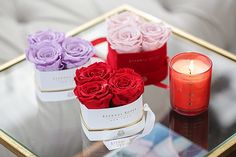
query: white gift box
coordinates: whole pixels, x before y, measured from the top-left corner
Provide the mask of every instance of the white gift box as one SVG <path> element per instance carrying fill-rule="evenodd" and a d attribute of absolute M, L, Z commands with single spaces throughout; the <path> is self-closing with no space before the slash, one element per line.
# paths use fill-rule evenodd
<path fill-rule="evenodd" d="M 144 129 L 145 124 L 145 120 L 144 115 L 140 122 L 138 122 L 130 126 L 124 127 L 125 128 L 114 129 L 106 130 L 92 131 L 87 129 L 83 122 L 81 123 L 85 134 L 91 142 L 92 141 L 99 141 L 115 139 L 121 138 L 134 135 L 140 132 Z"/>
<path fill-rule="evenodd" d="M 44 92 L 40 91 L 36 86 L 36 93 L 39 99 L 44 102 L 53 102 L 62 101 L 69 100 L 77 98 L 76 97 L 73 92 L 73 89 L 69 90 L 62 91 L 52 92 Z"/>
<path fill-rule="evenodd" d="M 119 128 L 135 124 L 136 123 L 142 119 L 144 113 L 143 110 L 143 106 L 142 97 L 141 95 L 138 99 L 131 103 L 123 106 L 110 108 L 100 109 L 89 109 L 84 105 L 80 103 L 82 120 L 84 124 L 88 130 L 103 130 Z"/>
<path fill-rule="evenodd" d="M 84 105 L 80 103 L 81 113 L 81 121 L 84 132 L 90 141 L 98 141 L 115 139 L 135 135 L 145 129 L 145 134 L 151 130 L 154 124 L 155 120 L 155 116 L 147 104 L 143 106 L 142 94 L 138 99 L 131 103 L 123 106 L 111 108 L 99 109 L 89 109 Z M 147 113 L 147 120 L 145 123 L 145 110 Z"/>
<path fill-rule="evenodd" d="M 48 92 L 64 90 L 70 90 L 74 88 L 75 86 L 74 78 L 76 69 L 80 69 L 79 68 L 88 66 L 90 63 L 90 59 L 87 63 L 80 67 L 76 67 L 76 68 L 62 70 L 54 71 L 40 71 L 36 69 L 35 70 L 35 75 L 36 83 L 40 91 L 44 92 Z"/>
<path fill-rule="evenodd" d="M 58 71 L 47 71 L 49 72 L 44 71 L 40 71 L 36 69 L 35 70 L 36 89 L 36 93 L 38 97 L 41 101 L 48 102 L 62 101 L 66 100 L 75 99 L 76 97 L 73 92 L 73 90 L 75 86 L 74 78 L 76 69 L 83 67 L 89 66 L 91 64 L 95 62 L 102 62 L 102 60 L 101 59 L 96 57 L 92 57 L 87 63 L 82 66 L 77 68 L 69 69 Z"/>
<path fill-rule="evenodd" d="M 131 124 L 127 124 L 126 126 L 118 128 L 102 129 L 96 129 L 92 130 L 87 127 L 83 118 L 81 113 L 81 122 L 83 131 L 90 141 L 103 141 L 109 150 L 115 149 L 122 146 L 118 141 L 118 144 L 116 139 L 125 143 L 129 143 L 134 139 L 140 138 L 150 133 L 154 125 L 155 121 L 155 115 L 149 107 L 148 104 L 144 104 L 144 106 L 142 112 L 146 112 L 146 119 L 144 113 L 140 120 L 135 123 Z M 102 126 L 104 122 L 99 121 L 94 121 L 97 123 L 101 123 Z M 112 141 L 107 141 L 107 140 L 111 140 Z"/>

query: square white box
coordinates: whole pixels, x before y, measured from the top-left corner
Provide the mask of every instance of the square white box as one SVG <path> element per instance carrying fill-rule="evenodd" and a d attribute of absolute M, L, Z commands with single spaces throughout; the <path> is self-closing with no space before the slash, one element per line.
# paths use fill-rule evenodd
<path fill-rule="evenodd" d="M 38 86 L 39 90 L 43 92 L 47 92 L 65 90 L 70 90 L 74 88 L 75 86 L 74 78 L 75 76 L 76 69 L 80 69 L 79 68 L 88 66 L 90 63 L 90 59 L 87 63 L 80 67 L 76 67 L 76 68 L 62 70 L 56 71 L 40 71 L 36 69 L 35 68 L 35 73 L 36 85 Z"/>

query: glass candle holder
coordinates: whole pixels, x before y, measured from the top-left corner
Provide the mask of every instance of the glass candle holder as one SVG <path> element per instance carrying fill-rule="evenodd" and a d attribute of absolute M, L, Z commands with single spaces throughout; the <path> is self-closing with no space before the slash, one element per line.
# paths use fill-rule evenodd
<path fill-rule="evenodd" d="M 206 56 L 202 54 L 194 52 L 186 52 L 175 55 L 171 60 L 169 69 L 170 89 L 170 97 L 171 103 L 173 110 L 181 114 L 191 116 L 197 115 L 207 110 L 208 108 L 210 93 L 211 80 L 212 72 L 212 61 Z"/>

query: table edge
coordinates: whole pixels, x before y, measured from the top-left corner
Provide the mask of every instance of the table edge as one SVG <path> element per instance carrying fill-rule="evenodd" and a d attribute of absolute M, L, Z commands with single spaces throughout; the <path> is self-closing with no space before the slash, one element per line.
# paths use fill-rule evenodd
<path fill-rule="evenodd" d="M 159 19 L 147 13 L 133 7 L 129 5 L 125 4 L 112 10 L 85 23 L 68 32 L 67 32 L 66 36 L 74 36 L 85 30 L 90 28 L 95 25 L 101 22 L 111 15 L 124 11 L 131 11 L 144 18 L 151 21 L 159 21 Z M 188 40 L 195 43 L 196 44 L 214 52 L 223 56 L 236 62 L 236 56 L 232 53 L 214 45 L 204 40 L 190 34 L 167 23 L 166 24 L 171 27 L 173 34 L 174 34 L 180 37 Z M 27 149 L 25 148 L 14 139 L 7 135 L 7 134 L 0 130 L 0 143 L 2 144 L 8 149 L 15 154 L 19 156 L 23 156 L 28 157 L 28 156 L 32 157 L 36 156 Z M 209 157 L 229 153 L 236 148 L 236 136 L 234 133 L 234 135 L 230 137 L 224 142 L 220 145 L 211 151 L 208 155 Z M 23 54 L 1 65 L 0 66 L 0 72 L 4 71 L 21 62 L 25 60 L 25 54 Z"/>
<path fill-rule="evenodd" d="M 146 19 L 152 21 L 159 21 L 159 19 L 152 15 L 128 5 L 125 4 L 110 11 L 79 26 L 72 30 L 67 33 L 67 36 L 74 36 L 83 31 L 99 23 L 108 17 L 116 13 L 123 11 L 129 11 L 133 12 Z M 225 57 L 234 61 L 236 61 L 236 55 L 233 54 L 233 53 L 223 49 L 200 38 L 199 38 L 184 31 L 167 23 L 166 24 L 171 27 L 173 34 L 174 34 L 180 37 L 188 40 L 196 44 L 205 48 L 221 55 Z M 1 65 L 0 66 L 0 72 L 4 71 L 18 63 L 19 63 L 24 60 L 25 60 L 25 54 L 23 54 Z"/>
<path fill-rule="evenodd" d="M 35 154 L 31 152 L 21 144 L 15 139 L 6 133 L 2 130 L 0 130 L 0 144 L 13 153 L 17 156 L 20 157 L 36 157 L 36 155 Z"/>
<path fill-rule="evenodd" d="M 222 156 L 226 156 L 230 154 L 232 152 L 236 150 L 236 133 L 234 134 L 228 138 L 222 143 L 215 148 L 211 151 L 208 153 L 207 157 L 213 157 Z"/>

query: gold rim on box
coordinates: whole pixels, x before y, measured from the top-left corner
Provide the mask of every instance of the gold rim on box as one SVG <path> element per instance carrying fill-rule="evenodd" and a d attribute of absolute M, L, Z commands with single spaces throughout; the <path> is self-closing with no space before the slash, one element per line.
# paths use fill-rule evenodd
<path fill-rule="evenodd" d="M 141 117 L 135 121 L 129 124 L 123 125 L 118 127 L 108 128 L 94 129 L 89 128 L 84 120 L 84 119 L 81 113 L 81 109 L 80 111 L 81 123 L 83 123 L 87 130 L 90 131 L 104 131 L 115 130 L 124 128 L 135 125 L 136 124 L 140 122 L 142 121 L 140 120 L 142 120 L 144 115 L 145 115 L 143 110 Z"/>
<path fill-rule="evenodd" d="M 73 88 L 69 88 L 61 90 L 41 90 L 39 86 L 35 87 L 38 88 L 39 91 L 43 93 L 47 93 L 56 92 L 62 92 L 71 91 L 75 89 Z"/>
<path fill-rule="evenodd" d="M 128 5 L 123 5 L 110 11 L 84 24 L 83 24 L 67 33 L 67 36 L 74 36 L 85 30 L 90 28 L 99 23 L 103 21 L 108 17 L 114 14 L 125 11 L 130 11 L 148 20 L 153 21 L 159 21 L 159 19 L 149 14 L 132 7 Z M 216 46 L 206 41 L 194 36 L 168 24 L 171 27 L 173 34 L 180 37 L 190 41 L 196 44 L 214 52 L 234 61 L 236 61 L 236 55 L 235 55 L 230 52 Z M 213 156 L 224 155 L 229 153 L 236 149 L 236 134 L 234 134 L 234 135 L 228 138 L 227 140 L 210 152 L 208 156 Z M 1 136 L 6 134 L 5 133 L 1 131 L 0 141 L 6 141 L 3 145 L 15 154 L 27 157 L 29 151 L 24 149 L 20 150 L 17 149 L 15 144 L 11 143 L 6 139 L 12 139 L 8 136 Z M 23 53 L 22 55 L 5 63 L 0 66 L 0 72 L 1 72 L 8 69 L 13 66 L 25 60 L 25 56 Z M 18 143 L 14 140 L 15 142 L 13 143 Z"/>

